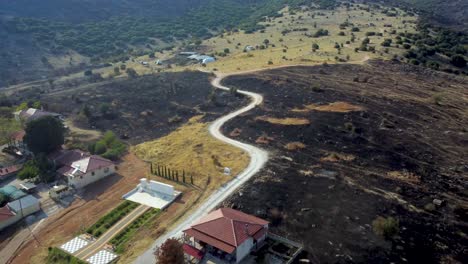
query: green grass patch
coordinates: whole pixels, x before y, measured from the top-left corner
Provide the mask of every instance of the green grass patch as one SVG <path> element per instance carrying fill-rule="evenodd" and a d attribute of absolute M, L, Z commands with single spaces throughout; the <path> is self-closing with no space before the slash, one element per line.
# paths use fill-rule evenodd
<path fill-rule="evenodd" d="M 13 118 L 8 118 L 0 117 L 0 145 L 2 145 L 8 143 L 10 136 L 15 132 L 22 130 L 21 123 L 16 120 Z"/>
<path fill-rule="evenodd" d="M 149 221 L 160 213 L 160 209 L 153 208 L 147 211 L 139 217 L 122 231 L 113 238 L 110 242 L 115 248 L 116 253 L 122 254 L 126 247 L 127 243 L 135 234 L 139 229 L 141 227 L 149 222 Z"/>
<path fill-rule="evenodd" d="M 88 262 L 83 261 L 64 251 L 58 248 L 55 247 L 51 248 L 50 246 L 49 250 L 46 264 L 85 264 Z"/>
<path fill-rule="evenodd" d="M 95 237 L 99 237 L 104 233 L 116 223 L 128 214 L 137 207 L 140 205 L 134 202 L 128 201 L 124 201 L 124 202 L 107 214 L 101 218 L 94 224 L 86 230 L 87 233 L 92 235 Z"/>

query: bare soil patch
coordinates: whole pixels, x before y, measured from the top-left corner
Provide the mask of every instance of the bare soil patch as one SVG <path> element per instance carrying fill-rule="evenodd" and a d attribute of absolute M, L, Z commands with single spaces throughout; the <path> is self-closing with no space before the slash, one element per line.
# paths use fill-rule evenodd
<path fill-rule="evenodd" d="M 304 118 L 294 118 L 290 117 L 282 118 L 276 118 L 264 116 L 260 116 L 262 117 L 257 117 L 256 120 L 259 120 L 271 123 L 272 124 L 287 126 L 297 126 L 306 125 L 310 124 L 310 121 Z"/>
<path fill-rule="evenodd" d="M 330 103 L 323 105 L 317 105 L 313 104 L 305 105 L 304 108 L 298 109 L 294 109 L 291 111 L 296 112 L 308 112 L 313 110 L 317 111 L 332 112 L 345 113 L 355 111 L 363 111 L 364 109 L 363 107 L 355 105 L 350 104 L 346 102 L 332 102 L 334 103 Z"/>
<path fill-rule="evenodd" d="M 367 65 L 327 65 L 312 67 L 292 67 L 230 77 L 224 81 L 224 85 L 264 94 L 264 104 L 243 116 L 232 120 L 224 128 L 227 132 L 239 127 L 243 132 L 238 138 L 254 145 L 257 138 L 267 134 L 276 139 L 263 147 L 269 149 L 272 155 L 267 167 L 224 204 L 269 219 L 272 231 L 303 243 L 308 253 L 307 257 L 314 263 L 439 263 L 449 259 L 461 263 L 465 262 L 468 242 L 468 206 L 466 193 L 468 178 L 466 155 L 468 147 L 466 123 L 468 118 L 466 93 L 468 89 L 466 77 L 457 77 L 395 62 L 370 61 Z M 397 236 L 386 238 L 374 232 L 372 223 L 378 216 L 395 218 L 399 224 Z M 302 118 L 311 120 L 310 124 L 299 126 L 281 126 L 258 119 L 258 117 L 283 118 L 286 111 L 289 118 Z M 298 141 L 308 146 L 303 149 L 288 152 L 283 146 Z M 303 109 L 307 105 L 325 106 L 318 110 L 294 112 L 290 109 Z M 356 111 L 335 104 L 341 102 L 363 108 Z M 444 200 L 443 206 L 433 206 L 434 199 Z M 440 93 L 444 95 L 442 101 L 433 99 Z"/>

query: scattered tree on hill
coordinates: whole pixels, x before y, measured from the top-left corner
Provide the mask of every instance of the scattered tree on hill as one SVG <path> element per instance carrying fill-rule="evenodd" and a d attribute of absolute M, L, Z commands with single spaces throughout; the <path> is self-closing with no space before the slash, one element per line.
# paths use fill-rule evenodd
<path fill-rule="evenodd" d="M 65 131 L 62 122 L 55 117 L 47 116 L 36 120 L 30 121 L 27 125 L 25 129 L 26 134 L 24 140 L 30 150 L 35 154 L 40 153 L 45 153 L 47 154 L 61 147 L 64 142 L 64 135 Z"/>
<path fill-rule="evenodd" d="M 183 264 L 184 262 L 184 253 L 182 247 L 182 243 L 178 240 L 174 238 L 167 239 L 160 247 L 156 248 L 156 249 L 154 253 L 159 264 Z"/>
<path fill-rule="evenodd" d="M 329 30 L 319 29 L 318 31 L 313 34 L 313 37 L 317 38 L 323 36 L 327 36 L 329 32 L 327 31 Z"/>
<path fill-rule="evenodd" d="M 230 49 L 229 48 L 225 48 L 224 51 L 225 55 L 226 54 L 230 53 Z"/>
<path fill-rule="evenodd" d="M 314 51 L 319 49 L 319 45 L 317 43 L 313 43 L 312 46 L 312 50 Z"/>
<path fill-rule="evenodd" d="M 121 64 L 120 67 L 121 70 L 126 70 L 126 65 L 125 64 Z"/>
<path fill-rule="evenodd" d="M 84 72 L 84 76 L 91 76 L 93 74 L 92 70 L 87 70 Z"/>
<path fill-rule="evenodd" d="M 467 61 L 466 60 L 462 55 L 456 54 L 451 57 L 451 64 L 457 67 L 462 68 L 466 66 L 467 65 Z"/>
<path fill-rule="evenodd" d="M 135 78 L 138 77 L 138 73 L 132 68 L 127 68 L 126 71 L 127 75 L 131 78 Z"/>
<path fill-rule="evenodd" d="M 384 40 L 385 41 L 381 43 L 382 46 L 387 47 L 391 46 L 392 40 L 393 39 L 388 39 L 388 38 Z"/>

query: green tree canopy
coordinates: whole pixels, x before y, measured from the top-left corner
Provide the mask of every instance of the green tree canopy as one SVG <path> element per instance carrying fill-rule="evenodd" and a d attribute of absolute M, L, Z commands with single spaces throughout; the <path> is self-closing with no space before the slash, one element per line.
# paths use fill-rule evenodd
<path fill-rule="evenodd" d="M 47 154 L 55 150 L 61 146 L 64 142 L 64 129 L 63 125 L 60 120 L 53 117 L 48 116 L 29 122 L 27 125 L 25 131 L 26 132 L 24 140 L 28 147 L 32 152 L 36 154 L 41 153 L 45 153 Z"/>

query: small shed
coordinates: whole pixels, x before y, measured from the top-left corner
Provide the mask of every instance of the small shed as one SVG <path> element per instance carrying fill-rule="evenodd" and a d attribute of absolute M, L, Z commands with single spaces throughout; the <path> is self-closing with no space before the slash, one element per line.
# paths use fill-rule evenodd
<path fill-rule="evenodd" d="M 26 192 L 27 193 L 32 193 L 36 190 L 37 186 L 34 184 L 30 182 L 24 182 L 26 183 L 21 183 L 20 185 L 20 189 Z"/>
<path fill-rule="evenodd" d="M 40 201 L 32 195 L 28 195 L 24 197 L 9 203 L 8 202 L 8 206 L 17 214 L 19 214 L 23 217 L 25 217 L 36 212 L 40 210 Z"/>
<path fill-rule="evenodd" d="M 27 194 L 12 185 L 7 185 L 1 188 L 0 189 L 0 193 L 4 194 L 6 196 L 11 200 L 16 200 L 21 198 L 27 195 Z"/>

